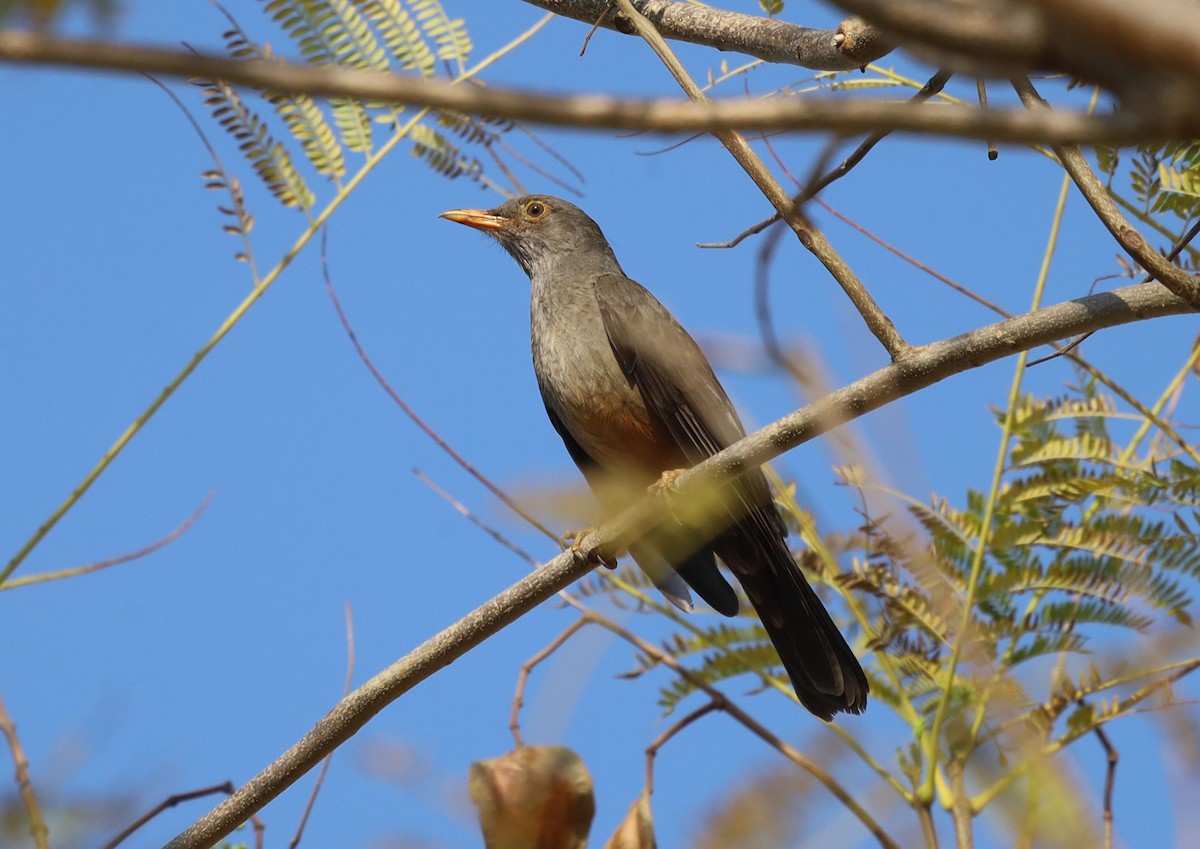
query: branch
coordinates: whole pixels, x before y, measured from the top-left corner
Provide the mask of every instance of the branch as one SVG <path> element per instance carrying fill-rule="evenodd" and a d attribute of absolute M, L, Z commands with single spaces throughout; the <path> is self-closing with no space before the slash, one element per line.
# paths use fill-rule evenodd
<path fill-rule="evenodd" d="M 29 775 L 29 763 L 14 724 L 1 697 L 0 698 L 0 733 L 8 742 L 14 766 L 14 776 L 28 822 L 30 832 L 36 849 L 49 849 L 49 831 Z"/>
<path fill-rule="evenodd" d="M 1127 109 L 1115 114 L 1096 116 L 1068 112 L 1030 113 L 1023 110 L 977 110 L 971 108 L 846 99 L 730 100 L 708 104 L 668 99 L 621 99 L 601 94 L 558 96 L 494 87 L 463 86 L 444 81 L 377 72 L 272 61 L 228 59 L 223 56 L 126 44 L 63 39 L 32 33 L 0 30 L 0 62 L 151 73 L 178 78 L 202 77 L 279 93 L 342 97 L 382 103 L 405 104 L 561 126 L 675 133 L 729 129 L 784 130 L 829 130 L 845 134 L 897 131 L 1022 143 L 1096 143 L 1123 144 L 1200 136 L 1200 110 L 1164 111 Z"/>
<path fill-rule="evenodd" d="M 1200 307 L 1200 280 L 1174 264 L 1156 251 L 1120 211 L 1105 187 L 1092 169 L 1077 145 L 1054 145 L 1053 151 L 1097 216 L 1125 251 L 1148 273 L 1180 297 Z M 1028 78 L 1014 78 L 1012 82 L 1022 102 L 1032 111 L 1049 111 L 1050 107 L 1040 96 Z"/>
<path fill-rule="evenodd" d="M 807 221 L 752 149 L 742 134 L 735 130 L 725 130 L 713 133 L 751 178 L 788 224 L 800 241 L 826 268 L 847 294 L 871 331 L 895 360 L 907 354 L 909 346 L 857 276 L 820 230 Z M 615 4 L 628 15 L 635 29 L 659 57 L 692 101 L 703 102 L 707 99 L 651 23 L 637 12 L 631 0 L 614 0 Z"/>
<path fill-rule="evenodd" d="M 682 475 L 677 482 L 680 498 L 699 491 L 698 487 L 718 485 L 834 427 L 944 379 L 1033 347 L 1085 332 L 1168 315 L 1191 313 L 1191 307 L 1157 283 L 1146 283 L 1066 302 L 987 326 L 953 338 L 914 349 L 910 356 L 848 385 L 754 433 Z M 659 498 L 648 497 L 584 539 L 580 558 L 568 550 L 404 656 L 338 703 L 311 731 L 242 788 L 169 843 L 167 849 L 199 849 L 212 845 L 277 796 L 397 698 L 592 569 L 599 552 L 625 548 L 652 524 L 655 514 L 666 507 Z"/>
<path fill-rule="evenodd" d="M 834 30 L 812 29 L 773 19 L 671 0 L 636 0 L 634 6 L 666 38 L 748 55 L 773 63 L 797 65 L 823 71 L 853 70 L 865 66 L 890 52 L 894 47 L 879 30 L 858 18 L 847 18 Z M 623 14 L 605 14 L 613 4 L 608 0 L 523 0 L 530 4 L 576 20 L 626 34 L 635 32 L 629 19 Z"/>
<path fill-rule="evenodd" d="M 1005 68 L 1008 76 L 1040 70 L 1061 71 L 1099 81 L 1124 95 L 1127 105 L 1156 109 L 1196 109 L 1200 99 L 1200 8 L 1190 0 L 1157 0 L 1152 6 L 1115 0 L 1001 0 L 997 2 L 964 4 L 946 0 L 833 0 L 837 6 L 867 18 L 906 46 L 928 54 L 939 64 L 994 73 Z"/>

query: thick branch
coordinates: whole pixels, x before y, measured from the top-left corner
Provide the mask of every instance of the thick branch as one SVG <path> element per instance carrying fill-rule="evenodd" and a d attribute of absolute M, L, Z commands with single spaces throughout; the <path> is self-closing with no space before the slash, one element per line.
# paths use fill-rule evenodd
<path fill-rule="evenodd" d="M 123 44 L 62 39 L 31 33 L 0 30 L 0 61 L 145 73 L 181 78 L 204 77 L 276 92 L 348 97 L 372 102 L 406 104 L 562 126 L 667 132 L 687 132 L 732 129 L 833 131 L 845 134 L 898 131 L 1026 143 L 1128 143 L 1200 136 L 1200 111 L 1133 111 L 1097 116 L 1063 112 L 1039 113 L 861 100 L 800 98 L 702 103 L 664 99 L 620 99 L 606 95 L 555 96 L 501 88 L 457 85 L 444 81 L 334 67 L 226 58 L 222 56 Z"/>
<path fill-rule="evenodd" d="M 854 70 L 891 52 L 892 46 L 877 29 L 856 18 L 846 19 L 835 31 L 802 27 L 788 22 L 672 0 L 634 0 L 634 7 L 652 23 L 663 37 L 753 56 L 772 63 L 797 65 L 823 71 Z M 605 14 L 612 0 L 523 0 L 530 4 L 591 25 L 602 18 L 601 27 L 627 34 L 634 32 L 630 21 L 621 14 Z"/>
<path fill-rule="evenodd" d="M 1071 301 L 993 324 L 960 336 L 914 349 L 906 359 L 889 365 L 781 419 L 705 461 L 678 479 L 679 497 L 686 497 L 688 490 L 724 482 L 840 424 L 948 377 L 1027 349 L 1085 332 L 1162 316 L 1192 312 L 1190 306 L 1157 283 L 1146 283 Z M 567 551 L 405 656 L 338 703 L 310 732 L 256 777 L 171 842 L 167 849 L 207 849 L 287 788 L 392 701 L 587 572 L 596 553 L 624 548 L 653 522 L 654 515 L 665 507 L 660 499 L 648 498 L 584 539 L 586 562 Z"/>

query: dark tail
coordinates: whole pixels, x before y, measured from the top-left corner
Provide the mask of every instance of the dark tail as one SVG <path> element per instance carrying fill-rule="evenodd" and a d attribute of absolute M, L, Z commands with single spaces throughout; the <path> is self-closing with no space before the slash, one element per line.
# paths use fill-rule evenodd
<path fill-rule="evenodd" d="M 763 516 L 747 516 L 712 542 L 715 551 L 737 576 L 778 653 L 800 701 L 809 711 L 827 721 L 838 712 L 860 713 L 866 708 L 869 685 L 861 666 L 825 608 L 796 565 L 783 539 L 762 526 Z M 759 508 L 755 513 L 773 508 Z"/>

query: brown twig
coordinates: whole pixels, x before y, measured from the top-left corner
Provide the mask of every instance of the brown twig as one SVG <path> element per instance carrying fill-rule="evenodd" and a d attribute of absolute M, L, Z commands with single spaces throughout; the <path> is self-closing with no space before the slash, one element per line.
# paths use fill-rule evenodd
<path fill-rule="evenodd" d="M 614 3 L 608 0 L 592 24 L 584 38 L 583 42 L 578 55 L 582 58 L 586 53 L 588 45 L 595 34 L 614 10 Z"/>
<path fill-rule="evenodd" d="M 1051 145 L 1062 165 L 1097 216 L 1121 246 L 1139 266 L 1181 298 L 1200 308 L 1200 281 L 1159 254 L 1123 215 L 1083 155 L 1078 145 L 1068 144 Z M 1040 96 L 1028 78 L 1013 78 L 1012 83 L 1023 104 L 1032 111 L 1049 111 L 1050 107 Z"/>
<path fill-rule="evenodd" d="M 558 541 L 558 536 L 521 507 L 514 499 L 494 484 L 439 435 L 404 399 L 390 384 L 368 355 L 348 319 L 334 288 L 328 266 L 327 245 L 327 231 L 323 230 L 321 245 L 321 263 L 325 286 L 339 320 L 360 359 L 380 386 L 407 417 L 415 424 L 443 451 L 515 513 L 549 538 Z"/>
<path fill-rule="evenodd" d="M 880 131 L 870 135 L 848 156 L 836 167 L 817 179 L 805 183 L 802 190 L 793 200 L 793 205 L 799 210 L 809 200 L 815 197 L 829 185 L 845 176 L 866 157 L 869 152 L 881 141 L 889 135 L 890 131 Z M 952 76 L 952 72 L 943 69 L 937 72 L 915 93 L 907 101 L 913 104 L 925 102 L 941 92 Z"/>
<path fill-rule="evenodd" d="M 895 361 L 905 355 L 910 349 L 893 324 L 849 266 L 828 241 L 822 232 L 803 217 L 752 149 L 742 134 L 734 130 L 718 130 L 713 133 L 750 177 L 795 233 L 800 241 L 826 268 L 847 294 L 869 328 Z M 622 12 L 630 19 L 637 31 L 661 60 L 691 100 L 703 103 L 707 98 L 687 72 L 653 25 L 637 11 L 630 0 L 614 0 Z"/>
<path fill-rule="evenodd" d="M 1101 82 L 1125 96 L 1128 107 L 1152 111 L 1196 110 L 1200 77 L 1200 10 L 1188 0 L 1157 0 L 1151 15 L 1141 5 L 1115 0 L 1015 0 L 1007 2 L 965 4 L 924 0 L 836 0 L 837 6 L 866 17 L 912 49 L 940 64 L 950 64 L 984 73 L 1026 74 L 1038 70 L 1054 70 Z"/>
<path fill-rule="evenodd" d="M 30 778 L 28 761 L 17 733 L 15 724 L 8 712 L 2 696 L 0 696 L 0 732 L 5 738 L 9 746 L 14 766 L 14 775 L 20 797 L 28 819 L 30 833 L 33 839 L 36 849 L 49 849 L 49 830 L 43 815 Z"/>
<path fill-rule="evenodd" d="M 589 621 L 582 618 L 574 621 L 546 646 L 527 660 L 520 668 L 514 695 L 511 706 L 509 727 L 517 747 L 523 747 L 525 743 L 520 732 L 519 714 L 524 702 L 524 693 L 528 679 L 533 669 L 556 651 Z"/>
<path fill-rule="evenodd" d="M 103 849 L 113 849 L 154 818 L 165 811 L 181 803 L 217 793 L 231 794 L 235 791 L 232 782 L 228 781 L 219 784 L 183 793 L 171 795 L 133 822 L 110 841 L 104 845 Z"/>
<path fill-rule="evenodd" d="M 986 85 L 986 81 L 981 77 L 976 79 L 978 103 L 982 112 L 988 110 L 988 98 Z M 995 161 L 998 157 L 998 151 L 994 141 L 986 139 L 987 149 L 987 156 L 990 161 Z"/>
<path fill-rule="evenodd" d="M 1104 849 L 1113 849 L 1113 798 L 1115 782 L 1115 776 L 1119 758 L 1119 753 L 1109 738 L 1104 728 L 1099 726 L 1095 728 L 1096 736 L 1106 755 L 1106 774 L 1103 799 Z M 1086 703 L 1081 698 L 1077 703 L 1083 707 Z"/>
<path fill-rule="evenodd" d="M 915 808 L 925 841 L 925 849 L 939 849 L 939 842 L 935 824 L 933 819 L 931 805 L 930 803 L 914 802 Z"/>
<path fill-rule="evenodd" d="M 519 556 L 534 568 L 538 568 L 541 564 L 538 560 L 522 548 L 495 529 L 486 524 L 476 516 L 462 503 L 456 499 L 419 469 L 414 467 L 413 473 L 417 478 L 462 515 L 490 536 L 497 542 Z"/>
<path fill-rule="evenodd" d="M 585 607 L 580 610 L 584 617 L 617 635 L 656 662 L 670 669 L 709 697 L 713 706 L 709 710 L 718 709 L 729 715 L 752 733 L 816 779 L 866 827 L 884 849 L 900 849 L 899 845 L 891 838 L 877 821 L 864 809 L 847 789 L 822 767 L 769 730 L 714 686 L 679 663 L 675 658 L 612 621 L 598 616 Z"/>
<path fill-rule="evenodd" d="M 43 573 L 11 579 L 0 585 L 0 591 L 5 591 L 28 585 L 69 578 L 98 571 L 133 561 L 147 556 L 161 549 L 177 539 L 189 530 L 206 510 L 215 495 L 215 491 L 210 491 L 191 515 L 172 531 L 158 540 L 135 551 L 99 562 L 47 573 Z"/>
<path fill-rule="evenodd" d="M 683 717 L 673 724 L 648 745 L 645 751 L 646 762 L 645 769 L 645 789 L 648 794 L 653 794 L 653 773 L 655 760 L 659 749 L 673 737 L 685 728 L 707 714 L 717 710 L 721 710 L 723 705 L 711 699 L 708 703 Z"/>
<path fill-rule="evenodd" d="M 819 178 L 803 184 L 804 188 L 792 201 L 794 206 L 798 208 L 811 199 L 830 184 L 843 177 L 866 157 L 874 146 L 889 135 L 891 131 L 881 131 L 872 134 L 836 167 Z M 727 242 L 697 244 L 702 248 L 733 248 L 745 239 L 762 231 L 782 218 L 781 213 L 777 213 L 753 225 Z M 938 72 L 916 93 L 909 99 L 909 103 L 926 101 L 941 91 L 952 75 L 950 72 L 943 70 Z"/>

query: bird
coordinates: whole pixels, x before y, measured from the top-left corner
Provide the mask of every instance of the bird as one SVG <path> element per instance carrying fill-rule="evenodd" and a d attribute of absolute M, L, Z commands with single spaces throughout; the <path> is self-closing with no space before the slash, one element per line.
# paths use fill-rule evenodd
<path fill-rule="evenodd" d="M 536 193 L 510 199 L 491 209 L 450 209 L 439 216 L 493 236 L 529 277 L 531 286 L 531 348 L 536 379 L 549 419 L 605 511 L 611 516 L 656 488 L 669 487 L 671 478 L 745 437 L 743 424 L 699 345 L 650 291 L 625 274 L 601 228 L 578 206 L 556 197 Z M 870 687 L 860 664 L 819 598 L 800 571 L 786 543 L 787 531 L 762 470 L 754 468 L 722 490 L 723 521 L 701 521 L 681 507 L 629 546 L 629 553 L 665 597 L 687 613 L 693 609 L 689 587 L 720 615 L 733 616 L 739 612 L 738 596 L 718 568 L 717 557 L 737 578 L 775 648 L 801 705 L 828 722 L 837 712 L 862 713 Z"/>

